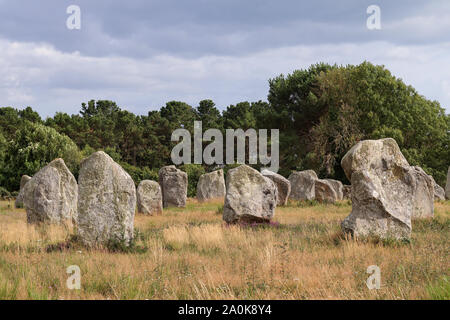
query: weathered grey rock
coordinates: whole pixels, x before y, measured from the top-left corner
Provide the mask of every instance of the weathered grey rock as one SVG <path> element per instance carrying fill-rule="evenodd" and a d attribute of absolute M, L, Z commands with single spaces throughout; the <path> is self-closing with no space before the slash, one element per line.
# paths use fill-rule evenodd
<path fill-rule="evenodd" d="M 269 222 L 274 216 L 277 203 L 277 189 L 275 183 L 270 179 L 264 176 L 256 170 L 246 165 L 242 165 L 238 167 L 230 170 L 227 172 L 226 187 L 227 190 L 223 212 L 223 218 L 227 223 L 246 222 Z"/>
<path fill-rule="evenodd" d="M 205 201 L 216 199 L 224 199 L 226 192 L 226 188 L 225 183 L 224 174 L 223 170 L 218 170 L 212 172 L 201 175 L 198 182 L 197 187 L 197 198 L 200 202 Z"/>
<path fill-rule="evenodd" d="M 23 200 L 27 215 L 27 223 L 46 223 L 70 225 L 77 216 L 77 208 L 78 188 L 76 180 L 65 164 L 62 159 L 55 159 L 37 173 L 23 186 Z"/>
<path fill-rule="evenodd" d="M 295 200 L 311 200 L 315 199 L 315 181 L 319 179 L 316 174 L 313 170 L 305 170 L 307 171 L 294 172 L 290 175 L 288 179 L 291 184 L 291 190 L 290 199 Z"/>
<path fill-rule="evenodd" d="M 332 183 L 328 180 L 325 180 L 319 179 L 315 181 L 315 198 L 318 202 L 329 203 L 335 203 L 338 199 L 338 195 Z"/>
<path fill-rule="evenodd" d="M 178 169 L 173 165 L 169 166 L 165 166 L 159 170 L 159 183 L 162 191 L 163 199 L 163 207 L 185 207 L 186 203 L 187 195 L 188 181 L 188 177 L 186 173 Z"/>
<path fill-rule="evenodd" d="M 434 187 L 435 183 L 433 178 L 429 175 L 424 172 L 423 169 L 417 166 L 413 166 L 414 174 L 416 180 L 414 194 L 414 204 L 413 208 L 412 219 L 427 218 L 432 218 L 434 215 Z"/>
<path fill-rule="evenodd" d="M 351 185 L 344 185 L 343 188 L 343 199 L 350 200 L 351 200 Z"/>
<path fill-rule="evenodd" d="M 138 212 L 144 214 L 150 215 L 157 214 L 161 214 L 163 209 L 162 202 L 162 194 L 161 189 L 158 182 L 149 180 L 144 180 L 140 182 L 140 183 L 137 189 L 137 200 Z"/>
<path fill-rule="evenodd" d="M 275 184 L 277 188 L 277 206 L 282 206 L 287 204 L 291 191 L 291 185 L 290 181 L 279 174 L 278 174 L 266 169 L 265 169 L 261 171 L 261 172 L 264 176 L 272 180 Z"/>
<path fill-rule="evenodd" d="M 18 208 L 23 208 L 23 191 L 24 187 L 31 179 L 31 177 L 27 175 L 23 175 L 21 178 L 20 185 L 20 190 L 15 202 L 15 207 Z"/>
<path fill-rule="evenodd" d="M 449 167 L 447 176 L 447 180 L 445 190 L 445 196 L 447 200 L 450 200 L 450 167 Z"/>
<path fill-rule="evenodd" d="M 433 178 L 434 184 L 434 200 L 437 201 L 445 201 L 445 190 L 434 181 L 434 179 Z"/>
<path fill-rule="evenodd" d="M 324 179 L 329 182 L 333 188 L 335 192 L 337 197 L 336 200 L 343 200 L 344 196 L 344 186 L 342 182 L 337 180 L 331 179 Z"/>
<path fill-rule="evenodd" d="M 414 198 L 416 187 L 415 169 L 411 168 L 401 152 L 395 140 L 389 138 L 387 139 L 361 141 L 349 150 L 342 160 L 341 164 L 352 185 L 352 213 L 342 222 L 342 227 L 345 232 L 349 232 L 358 237 L 363 236 L 377 236 L 381 238 L 410 239 L 411 230 L 411 219 L 414 208 Z"/>
<path fill-rule="evenodd" d="M 129 245 L 133 238 L 134 226 L 134 218 L 136 206 L 136 189 L 133 181 L 129 174 L 107 154 L 101 151 L 94 153 L 90 156 L 82 161 L 79 174 L 79 193 L 78 206 L 77 233 L 82 242 L 86 245 L 92 247 L 111 244 L 116 242 L 126 246 Z"/>

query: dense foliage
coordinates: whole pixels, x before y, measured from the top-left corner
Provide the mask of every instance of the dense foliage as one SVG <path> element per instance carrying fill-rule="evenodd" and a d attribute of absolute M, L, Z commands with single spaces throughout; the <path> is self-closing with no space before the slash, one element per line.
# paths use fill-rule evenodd
<path fill-rule="evenodd" d="M 29 107 L 23 110 L 11 108 L 0 108 L 0 186 L 10 191 L 17 191 L 22 173 L 32 175 L 52 159 L 62 156 L 76 176 L 80 159 L 97 150 L 104 150 L 123 166 L 138 184 L 143 179 L 157 180 L 159 168 L 171 163 L 170 153 L 175 143 L 170 141 L 172 132 L 178 128 L 184 128 L 193 133 L 193 120 L 201 120 L 205 131 L 210 128 L 224 129 L 251 128 L 280 129 L 280 172 L 286 176 L 293 170 L 315 169 L 321 177 L 332 177 L 347 182 L 340 165 L 340 161 L 347 150 L 359 140 L 389 137 L 395 138 L 410 164 L 421 166 L 443 186 L 450 158 L 450 118 L 436 101 L 430 101 L 381 66 L 375 66 L 367 62 L 357 66 L 334 66 L 320 64 L 269 80 L 268 102 L 242 102 L 227 107 L 221 113 L 212 100 L 202 100 L 196 108 L 180 101 L 170 101 L 158 111 L 151 111 L 146 115 L 136 115 L 117 106 L 115 102 L 106 100 L 83 103 L 79 115 L 59 113 L 43 121 L 39 115 Z M 189 195 L 194 196 L 199 175 L 215 168 L 201 165 L 186 165 L 182 167 L 189 175 Z"/>

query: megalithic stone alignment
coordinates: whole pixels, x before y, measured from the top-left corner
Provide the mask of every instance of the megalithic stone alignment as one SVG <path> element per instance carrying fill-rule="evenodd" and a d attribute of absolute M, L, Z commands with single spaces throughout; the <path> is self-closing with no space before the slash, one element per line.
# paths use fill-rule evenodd
<path fill-rule="evenodd" d="M 304 170 L 306 171 L 294 172 L 290 175 L 288 179 L 291 184 L 291 190 L 290 199 L 303 201 L 304 200 L 315 200 L 315 181 L 318 180 L 317 174 L 312 170 Z"/>
<path fill-rule="evenodd" d="M 315 198 L 318 202 L 327 203 L 334 203 L 338 200 L 338 195 L 332 183 L 328 180 L 323 179 L 319 179 L 315 181 Z"/>
<path fill-rule="evenodd" d="M 277 204 L 277 189 L 275 183 L 270 179 L 264 176 L 256 170 L 246 165 L 242 165 L 238 167 L 230 170 L 227 172 L 226 187 L 226 195 L 223 212 L 223 220 L 229 223 L 235 223 L 242 222 L 246 223 L 259 222 L 268 222 L 273 218 Z"/>
<path fill-rule="evenodd" d="M 161 214 L 163 210 L 162 199 L 162 192 L 159 183 L 155 181 L 147 180 L 142 180 L 137 189 L 137 202 L 138 212 L 144 214 L 148 215 Z"/>
<path fill-rule="evenodd" d="M 165 166 L 159 170 L 159 183 L 161 187 L 163 199 L 163 208 L 172 207 L 185 207 L 186 205 L 188 182 L 188 178 L 187 173 L 182 171 L 178 169 L 173 165 L 169 166 Z"/>
<path fill-rule="evenodd" d="M 27 223 L 72 224 L 76 218 L 77 211 L 78 186 L 75 178 L 66 166 L 63 159 L 55 159 L 33 176 L 25 185 L 23 189 L 23 200 L 27 215 Z"/>
<path fill-rule="evenodd" d="M 327 181 L 331 184 L 333 188 L 336 193 L 337 199 L 335 200 L 343 200 L 344 198 L 344 186 L 342 182 L 337 180 L 331 179 L 324 179 Z"/>
<path fill-rule="evenodd" d="M 23 190 L 25 186 L 31 179 L 31 177 L 27 175 L 23 175 L 21 178 L 20 184 L 20 188 L 19 193 L 16 199 L 15 203 L 15 207 L 18 208 L 22 208 L 23 206 Z"/>
<path fill-rule="evenodd" d="M 212 172 L 201 175 L 198 182 L 197 187 L 197 199 L 201 202 L 216 199 L 224 199 L 226 192 L 226 188 L 225 183 L 224 174 L 223 170 L 217 170 Z"/>
<path fill-rule="evenodd" d="M 356 236 L 376 236 L 382 238 L 409 239 L 411 232 L 411 218 L 429 217 L 433 215 L 433 208 L 434 188 L 428 176 L 419 168 L 410 167 L 394 139 L 388 138 L 386 139 L 361 141 L 349 150 L 342 160 L 341 164 L 347 177 L 351 180 L 352 190 L 352 213 L 342 222 L 342 228 Z"/>
<path fill-rule="evenodd" d="M 434 200 L 435 196 L 434 187 L 435 183 L 433 178 L 424 172 L 423 169 L 417 166 L 413 166 L 414 171 L 413 171 L 416 181 L 414 193 L 414 204 L 413 208 L 412 219 L 425 218 L 432 218 L 434 215 Z"/>
<path fill-rule="evenodd" d="M 275 184 L 277 188 L 277 206 L 282 206 L 287 204 L 291 191 L 291 185 L 290 181 L 279 174 L 278 174 L 264 168 L 261 172 L 264 176 L 272 180 Z"/>
<path fill-rule="evenodd" d="M 94 247 L 100 245 L 107 245 L 113 242 L 119 242 L 126 246 L 131 244 L 134 234 L 134 218 L 136 206 L 136 188 L 133 180 L 127 172 L 108 155 L 101 151 L 93 154 L 82 162 L 79 174 L 79 194 L 78 203 L 77 234 L 82 242 L 88 246 Z"/>

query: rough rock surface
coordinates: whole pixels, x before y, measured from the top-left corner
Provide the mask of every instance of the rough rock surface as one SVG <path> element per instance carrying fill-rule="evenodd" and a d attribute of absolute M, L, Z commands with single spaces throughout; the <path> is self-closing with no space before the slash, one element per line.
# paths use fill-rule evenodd
<path fill-rule="evenodd" d="M 352 185 L 352 213 L 342 222 L 342 227 L 345 232 L 349 232 L 356 236 L 377 236 L 381 238 L 410 239 L 411 230 L 411 219 L 414 208 L 414 197 L 416 186 L 415 170 L 411 168 L 401 152 L 395 140 L 389 138 L 385 139 L 361 141 L 349 150 L 342 160 L 341 164 Z"/>
<path fill-rule="evenodd" d="M 445 190 L 445 195 L 446 199 L 450 200 L 450 167 L 449 167 L 447 176 L 447 180 Z"/>
<path fill-rule="evenodd" d="M 137 189 L 137 200 L 138 212 L 144 214 L 150 215 L 157 214 L 161 214 L 163 209 L 162 206 L 162 194 L 161 189 L 158 182 L 150 180 L 144 180 L 140 182 L 140 183 Z"/>
<path fill-rule="evenodd" d="M 315 181 L 319 179 L 316 174 L 313 170 L 305 170 L 307 171 L 294 172 L 290 175 L 288 179 L 291 184 L 291 190 L 290 199 L 295 200 L 311 200 L 315 199 Z"/>
<path fill-rule="evenodd" d="M 344 186 L 342 182 L 337 180 L 331 179 L 324 179 L 327 181 L 331 184 L 335 192 L 337 197 L 336 200 L 343 200 L 344 196 Z"/>
<path fill-rule="evenodd" d="M 15 202 L 15 207 L 18 208 L 22 208 L 23 206 L 23 190 L 27 182 L 28 183 L 31 179 L 31 177 L 27 175 L 23 175 L 21 178 L 20 185 L 20 190 Z"/>
<path fill-rule="evenodd" d="M 246 222 L 269 222 L 274 216 L 277 203 L 277 189 L 275 183 L 270 179 L 264 176 L 256 170 L 246 165 L 242 165 L 238 167 L 230 170 L 227 172 L 226 187 L 227 190 L 223 212 L 223 218 L 227 223 Z"/>
<path fill-rule="evenodd" d="M 174 165 L 169 166 L 165 166 L 159 170 L 159 182 L 161 189 L 163 197 L 163 207 L 185 207 L 187 198 L 188 178 L 187 173 L 177 169 Z"/>
<path fill-rule="evenodd" d="M 416 166 L 412 167 L 414 171 L 414 175 L 416 180 L 414 194 L 414 204 L 412 216 L 413 219 L 424 218 L 429 218 L 434 216 L 434 188 L 435 182 L 433 178 L 424 172 L 422 168 Z"/>
<path fill-rule="evenodd" d="M 224 199 L 226 192 L 226 188 L 225 183 L 224 174 L 223 170 L 219 170 L 201 175 L 198 182 L 197 187 L 197 199 L 200 201 L 206 201 L 216 199 Z"/>
<path fill-rule="evenodd" d="M 266 169 L 265 169 L 261 171 L 261 172 L 264 176 L 272 180 L 275 184 L 277 188 L 277 206 L 282 206 L 287 204 L 291 191 L 291 185 L 290 181 L 279 174 L 278 174 Z"/>
<path fill-rule="evenodd" d="M 78 186 L 75 178 L 66 166 L 62 159 L 55 159 L 37 173 L 23 186 L 23 202 L 26 210 L 28 223 L 72 224 L 77 215 Z"/>
<path fill-rule="evenodd" d="M 126 246 L 130 244 L 133 238 L 134 226 L 134 218 L 136 206 L 136 189 L 133 181 L 129 174 L 107 154 L 101 151 L 94 153 L 82 162 L 79 174 L 79 193 L 78 206 L 77 233 L 82 242 L 88 246 L 108 245 L 110 244 L 119 243 Z"/>
<path fill-rule="evenodd" d="M 437 201 L 445 201 L 445 190 L 435 182 L 434 183 L 434 200 Z"/>
<path fill-rule="evenodd" d="M 338 199 L 338 195 L 332 183 L 328 180 L 325 180 L 319 179 L 315 181 L 315 198 L 318 202 L 329 203 L 335 203 Z"/>
<path fill-rule="evenodd" d="M 351 200 L 351 185 L 344 185 L 343 188 L 343 199 L 350 200 Z"/>

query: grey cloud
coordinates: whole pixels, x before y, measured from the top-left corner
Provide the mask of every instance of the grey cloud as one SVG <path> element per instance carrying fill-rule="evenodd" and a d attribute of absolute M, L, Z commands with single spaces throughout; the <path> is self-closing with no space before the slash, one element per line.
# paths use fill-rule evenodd
<path fill-rule="evenodd" d="M 130 1 L 92 0 L 52 0 L 42 1 L 17 0 L 1 2 L 0 25 L 0 35 L 8 39 L 33 42 L 43 41 L 53 44 L 57 49 L 67 52 L 80 51 L 83 55 L 98 56 L 116 55 L 141 58 L 162 54 L 169 54 L 190 57 L 205 55 L 240 55 L 275 47 L 308 44 L 379 41 L 387 41 L 398 44 L 436 43 L 450 40 L 449 25 L 428 32 L 420 24 L 400 23 L 409 17 L 433 16 L 450 12 L 450 6 L 444 1 L 390 1 L 384 0 L 376 1 L 382 9 L 383 30 L 375 32 L 368 31 L 365 26 L 367 15 L 365 11 L 372 0 L 315 1 L 235 0 L 222 1 L 200 0 Z M 78 4 L 82 10 L 82 30 L 70 31 L 65 28 L 66 9 L 69 4 Z"/>
<path fill-rule="evenodd" d="M 429 99 L 438 99 L 449 111 L 450 101 L 450 78 L 444 67 L 450 64 L 450 3 L 446 0 L 423 1 L 415 0 L 362 0 L 320 1 L 230 0 L 226 1 L 200 0 L 133 1 L 101 0 L 0 0 L 0 73 L 5 75 L 0 82 L 0 104 L 20 107 L 31 105 L 44 115 L 51 115 L 57 111 L 76 113 L 82 101 L 93 99 L 111 99 L 131 111 L 142 114 L 159 107 L 169 100 L 183 100 L 195 106 L 201 99 L 212 98 L 221 109 L 240 101 L 265 99 L 268 89 L 267 80 L 281 73 L 287 73 L 320 61 L 331 63 L 354 64 L 367 60 L 377 64 L 383 64 Z M 382 31 L 369 31 L 366 27 L 366 8 L 373 3 L 380 4 L 382 11 Z M 66 7 L 72 4 L 78 4 L 82 10 L 82 28 L 78 31 L 68 31 L 65 24 L 67 18 Z"/>

